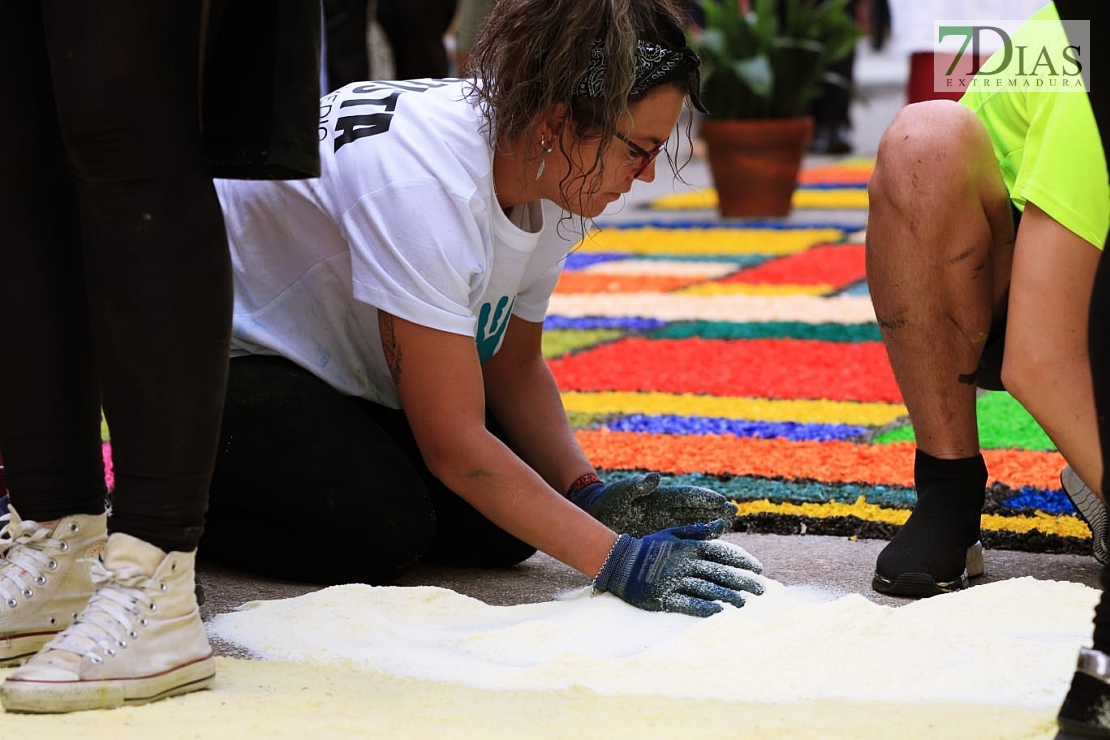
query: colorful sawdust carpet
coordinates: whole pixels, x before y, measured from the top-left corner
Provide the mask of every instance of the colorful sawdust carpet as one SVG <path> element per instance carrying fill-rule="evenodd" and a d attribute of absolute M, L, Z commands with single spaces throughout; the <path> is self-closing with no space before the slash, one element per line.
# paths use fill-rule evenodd
<path fill-rule="evenodd" d="M 852 537 L 889 538 L 905 520 L 916 498 L 912 488 L 913 434 L 878 331 L 865 283 L 863 235 L 851 226 L 736 223 L 642 223 L 606 227 L 586 238 L 570 256 L 551 304 L 544 347 L 580 441 L 605 478 L 640 470 L 659 470 L 672 480 L 711 486 L 731 497 L 738 504 L 737 528 L 755 532 L 832 534 Z M 983 523 L 983 540 L 986 547 L 1046 552 L 1090 553 L 1090 533 L 1060 489 L 1059 474 L 1065 463 L 1048 437 L 1008 393 L 983 393 L 978 400 L 981 441 L 991 477 Z"/>

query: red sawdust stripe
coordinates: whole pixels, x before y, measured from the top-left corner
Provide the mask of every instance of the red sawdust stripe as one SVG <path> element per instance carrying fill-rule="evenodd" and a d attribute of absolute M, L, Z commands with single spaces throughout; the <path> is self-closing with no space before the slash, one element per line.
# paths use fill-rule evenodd
<path fill-rule="evenodd" d="M 669 473 L 701 473 L 813 479 L 828 482 L 848 482 L 912 487 L 915 445 L 911 443 L 868 445 L 840 441 L 820 442 L 773 439 L 740 438 L 722 435 L 700 435 L 696 437 L 601 430 L 580 430 L 575 433 L 591 462 L 598 468 L 629 470 L 646 469 Z M 1029 486 L 1045 489 L 1059 489 L 1059 475 L 1066 462 L 1059 453 L 1022 450 L 985 450 L 984 455 L 991 481 L 1000 481 L 1014 488 Z"/>
<path fill-rule="evenodd" d="M 753 268 L 742 270 L 717 282 L 726 284 L 733 283 L 760 284 L 832 284 L 840 288 L 865 278 L 865 257 L 863 245 L 818 245 L 804 252 L 774 259 Z"/>
<path fill-rule="evenodd" d="M 817 399 L 899 403 L 903 402 L 881 341 L 852 343 L 788 339 L 725 340 L 701 339 L 651 339 L 632 337 L 549 362 L 561 391 L 649 391 L 787 399 Z"/>
<path fill-rule="evenodd" d="M 561 276 L 554 290 L 559 293 L 570 294 L 623 293 L 654 292 L 669 292 L 706 281 L 704 277 L 657 275 L 621 275 L 575 272 L 564 272 Z"/>

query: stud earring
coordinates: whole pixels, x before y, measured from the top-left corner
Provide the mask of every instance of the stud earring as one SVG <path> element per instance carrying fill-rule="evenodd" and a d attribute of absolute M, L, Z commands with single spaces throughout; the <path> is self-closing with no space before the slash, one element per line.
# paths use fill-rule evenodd
<path fill-rule="evenodd" d="M 546 158 L 553 150 L 553 146 L 547 142 L 545 136 L 541 136 L 540 146 L 544 156 L 542 158 L 536 173 L 535 179 L 536 181 L 540 180 L 544 173 L 546 166 Z"/>

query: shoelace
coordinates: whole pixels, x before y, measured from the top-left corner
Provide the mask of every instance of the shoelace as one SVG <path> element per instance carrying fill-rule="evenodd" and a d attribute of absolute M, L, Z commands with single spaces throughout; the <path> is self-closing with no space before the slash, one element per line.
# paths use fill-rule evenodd
<path fill-rule="evenodd" d="M 9 508 L 8 513 L 0 517 L 0 521 L 7 521 L 0 533 L 0 606 L 16 607 L 20 598 L 31 598 L 34 586 L 45 584 L 44 571 L 54 570 L 58 564 L 44 549 L 51 548 L 64 551 L 69 547 L 66 543 L 50 536 L 53 532 L 32 520 L 22 520 L 14 508 Z"/>
<path fill-rule="evenodd" d="M 139 637 L 135 624 L 145 625 L 147 621 L 143 614 L 154 612 L 157 608 L 147 592 L 160 590 L 160 585 L 133 566 L 114 571 L 108 569 L 99 561 L 93 561 L 90 571 L 91 580 L 97 588 L 86 607 L 73 624 L 50 641 L 44 648 L 64 651 L 88 657 L 94 663 L 102 663 L 104 654 L 115 655 L 117 648 L 127 648 L 129 638 Z"/>

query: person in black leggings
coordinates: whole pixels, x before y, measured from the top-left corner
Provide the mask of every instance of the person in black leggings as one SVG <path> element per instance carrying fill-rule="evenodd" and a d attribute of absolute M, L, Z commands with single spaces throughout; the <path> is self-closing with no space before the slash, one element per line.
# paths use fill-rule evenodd
<path fill-rule="evenodd" d="M 1110 705 L 1110 562 L 1100 570 L 1101 598 L 1095 610 L 1092 647 L 1081 649 L 1072 682 L 1058 715 L 1059 740 L 1084 737 L 1110 738 L 1110 718 L 1104 708 Z M 1107 464 L 1110 460 L 1110 264 L 1104 247 L 1096 272 L 1091 298 L 1088 331 L 1089 353 L 1103 469 L 1102 491 L 1108 490 Z M 1103 145 L 1104 157 L 1110 137 L 1110 90 L 1103 81 L 1110 79 L 1110 56 L 1082 48 L 1085 67 L 1085 79 L 1088 83 L 1088 94 Z M 1061 21 L 1080 20 L 1092 18 L 1089 4 L 1074 0 L 1055 0 Z M 1090 38 L 1097 38 L 1098 22 L 1091 20 Z M 1074 45 L 1078 40 L 1070 35 L 1069 39 Z"/>
<path fill-rule="evenodd" d="M 120 0 L 107 10 L 98 4 L 19 1 L 0 4 L 0 326 L 0 440 L 10 494 L 0 565 L 0 665 L 27 662 L 8 677 L 0 691 L 6 711 L 50 712 L 119 706 L 204 688 L 212 679 L 215 663 L 196 608 L 193 557 L 202 531 L 226 385 L 232 294 L 226 233 L 202 139 L 199 88 L 203 19 L 212 9 L 204 0 Z M 111 430 L 115 486 L 110 521 L 105 512 L 106 491 L 100 427 L 102 410 Z M 122 679 L 123 692 L 106 689 L 108 679 Z"/>

